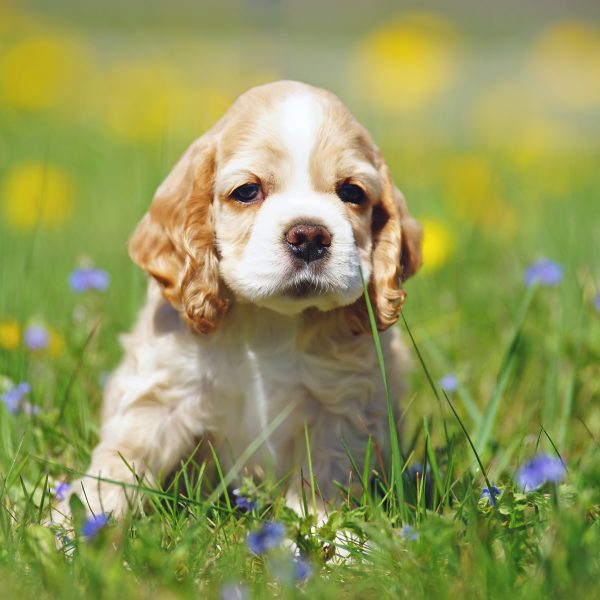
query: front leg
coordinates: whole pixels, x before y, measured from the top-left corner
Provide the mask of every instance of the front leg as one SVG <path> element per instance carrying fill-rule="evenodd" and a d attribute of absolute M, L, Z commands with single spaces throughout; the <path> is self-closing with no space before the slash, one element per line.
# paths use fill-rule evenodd
<path fill-rule="evenodd" d="M 71 485 L 71 493 L 76 493 L 91 514 L 106 513 L 118 518 L 136 503 L 135 488 L 138 481 L 151 486 L 157 478 L 170 472 L 176 467 L 180 460 L 190 454 L 203 431 L 202 424 L 194 413 L 198 408 L 194 398 L 185 398 L 175 407 L 145 396 L 123 410 L 118 411 L 105 420 L 101 432 L 101 440 L 93 452 L 91 464 L 85 476 Z M 53 520 L 58 521 L 64 520 L 70 514 L 68 497 L 53 510 Z"/>

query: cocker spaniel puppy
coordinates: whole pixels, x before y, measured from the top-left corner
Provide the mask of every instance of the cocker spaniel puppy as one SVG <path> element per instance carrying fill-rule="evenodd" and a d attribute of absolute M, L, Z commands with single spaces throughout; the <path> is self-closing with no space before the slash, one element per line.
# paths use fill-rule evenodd
<path fill-rule="evenodd" d="M 421 234 L 370 135 L 332 93 L 296 82 L 282 81 L 251 89 L 240 97 L 217 124 L 191 145 L 159 188 L 150 207 L 133 234 L 129 247 L 132 260 L 150 275 L 146 302 L 131 333 L 123 338 L 125 357 L 106 385 L 100 442 L 93 453 L 89 474 L 72 487 L 92 511 L 122 514 L 130 505 L 132 488 L 111 482 L 133 483 L 139 477 L 152 481 L 171 472 L 190 456 L 202 438 L 210 438 L 225 473 L 261 435 L 260 447 L 245 460 L 246 472 L 289 476 L 288 502 L 297 508 L 301 495 L 300 469 L 308 473 L 305 426 L 309 436 L 314 475 L 323 499 L 334 498 L 334 480 L 347 484 L 350 466 L 346 448 L 360 462 L 370 435 L 385 453 L 389 438 L 386 399 L 363 294 L 362 272 L 376 317 L 394 401 L 399 397 L 404 350 L 395 324 L 405 296 L 400 284 L 419 268 Z M 270 431 L 270 423 L 282 413 L 286 417 Z"/>

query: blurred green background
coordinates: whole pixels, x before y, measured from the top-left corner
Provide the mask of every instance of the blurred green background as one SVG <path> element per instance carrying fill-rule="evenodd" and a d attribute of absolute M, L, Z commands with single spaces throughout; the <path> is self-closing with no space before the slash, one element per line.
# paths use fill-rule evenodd
<path fill-rule="evenodd" d="M 405 313 L 421 340 L 429 340 L 428 355 L 436 372 L 455 371 L 481 406 L 490 392 L 523 290 L 523 268 L 543 256 L 563 264 L 566 277 L 552 299 L 535 304 L 537 319 L 528 326 L 540 335 L 526 349 L 525 372 L 511 392 L 516 400 L 502 411 L 523 425 L 536 409 L 535 395 L 560 394 L 571 382 L 556 377 L 575 361 L 571 334 L 584 318 L 592 356 L 597 356 L 599 325 L 592 304 L 600 279 L 599 159 L 600 131 L 600 5 L 596 2 L 443 2 L 241 0 L 220 2 L 82 2 L 76 1 L 0 3 L 0 372 L 18 380 L 32 376 L 21 336 L 28 323 L 41 322 L 51 331 L 50 359 L 71 370 L 78 352 L 71 337 L 80 301 L 67 286 L 68 274 L 80 264 L 92 264 L 111 273 L 111 288 L 101 300 L 100 360 L 91 371 L 87 392 L 98 401 L 96 374 L 113 368 L 119 356 L 116 333 L 128 328 L 141 302 L 145 282 L 126 255 L 126 240 L 160 182 L 189 143 L 219 118 L 236 96 L 251 86 L 282 78 L 297 79 L 334 90 L 377 139 L 411 210 L 425 226 L 425 268 L 407 287 L 409 293 Z M 591 359 L 579 389 L 579 406 L 598 398 L 598 372 Z M 412 402 L 411 414 L 431 413 L 430 391 L 417 382 L 412 400 L 427 396 L 427 402 Z M 588 426 L 600 429 L 600 418 L 591 414 Z"/>

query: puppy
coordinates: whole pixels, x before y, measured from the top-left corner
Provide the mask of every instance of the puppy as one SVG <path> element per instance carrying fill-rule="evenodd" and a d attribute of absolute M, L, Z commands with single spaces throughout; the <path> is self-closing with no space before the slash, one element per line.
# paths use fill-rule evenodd
<path fill-rule="evenodd" d="M 308 473 L 305 428 L 309 435 L 313 473 L 323 502 L 335 498 L 335 482 L 347 483 L 351 467 L 346 448 L 360 465 L 370 435 L 384 453 L 389 447 L 387 405 L 363 292 L 365 280 L 381 339 L 394 405 L 400 395 L 404 352 L 397 328 L 393 328 L 405 297 L 400 285 L 421 266 L 421 234 L 370 135 L 333 94 L 301 83 L 282 81 L 251 89 L 240 97 L 217 124 L 191 145 L 158 189 L 150 207 L 133 234 L 129 246 L 132 260 L 149 274 L 147 300 L 131 333 L 123 338 L 125 357 L 106 385 L 100 442 L 94 451 L 88 475 L 72 486 L 92 512 L 122 515 L 131 504 L 131 485 L 140 478 L 153 483 L 185 462 L 201 440 L 210 438 L 225 474 L 243 455 L 246 471 L 288 478 L 287 502 L 297 508 L 301 497 L 300 469 Z M 258 447 L 252 454 L 246 450 L 258 441 Z M 65 503 L 57 511 L 68 512 Z"/>

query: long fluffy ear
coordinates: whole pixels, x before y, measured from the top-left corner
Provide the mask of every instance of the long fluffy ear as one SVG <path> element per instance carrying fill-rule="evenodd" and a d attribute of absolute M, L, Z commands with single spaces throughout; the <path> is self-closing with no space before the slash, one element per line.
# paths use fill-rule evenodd
<path fill-rule="evenodd" d="M 372 224 L 372 250 L 371 254 L 372 272 L 368 285 L 368 290 L 378 330 L 383 331 L 393 325 L 397 320 L 406 294 L 401 287 L 402 282 L 417 271 L 421 263 L 421 228 L 415 219 L 409 215 L 404 198 L 393 183 L 388 167 L 382 160 L 379 170 L 382 187 L 380 202 L 373 207 Z M 350 309 L 348 314 L 352 328 L 356 333 L 370 332 L 370 324 L 364 299 L 360 298 Z"/>
<path fill-rule="evenodd" d="M 423 235 L 421 226 L 416 219 L 409 214 L 405 198 L 398 188 L 393 187 L 400 218 L 401 226 L 401 256 L 402 280 L 404 281 L 416 273 L 420 268 L 422 264 L 422 241 Z"/>
<path fill-rule="evenodd" d="M 209 333 L 214 330 L 220 317 L 228 307 L 228 301 L 223 299 L 218 267 L 218 258 L 214 240 L 214 221 L 212 201 L 215 154 L 214 140 L 210 134 L 206 134 L 191 145 L 158 189 L 148 211 L 137 226 L 129 243 L 129 252 L 133 261 L 156 279 L 160 286 L 164 297 L 182 314 L 195 330 L 201 333 Z"/>

